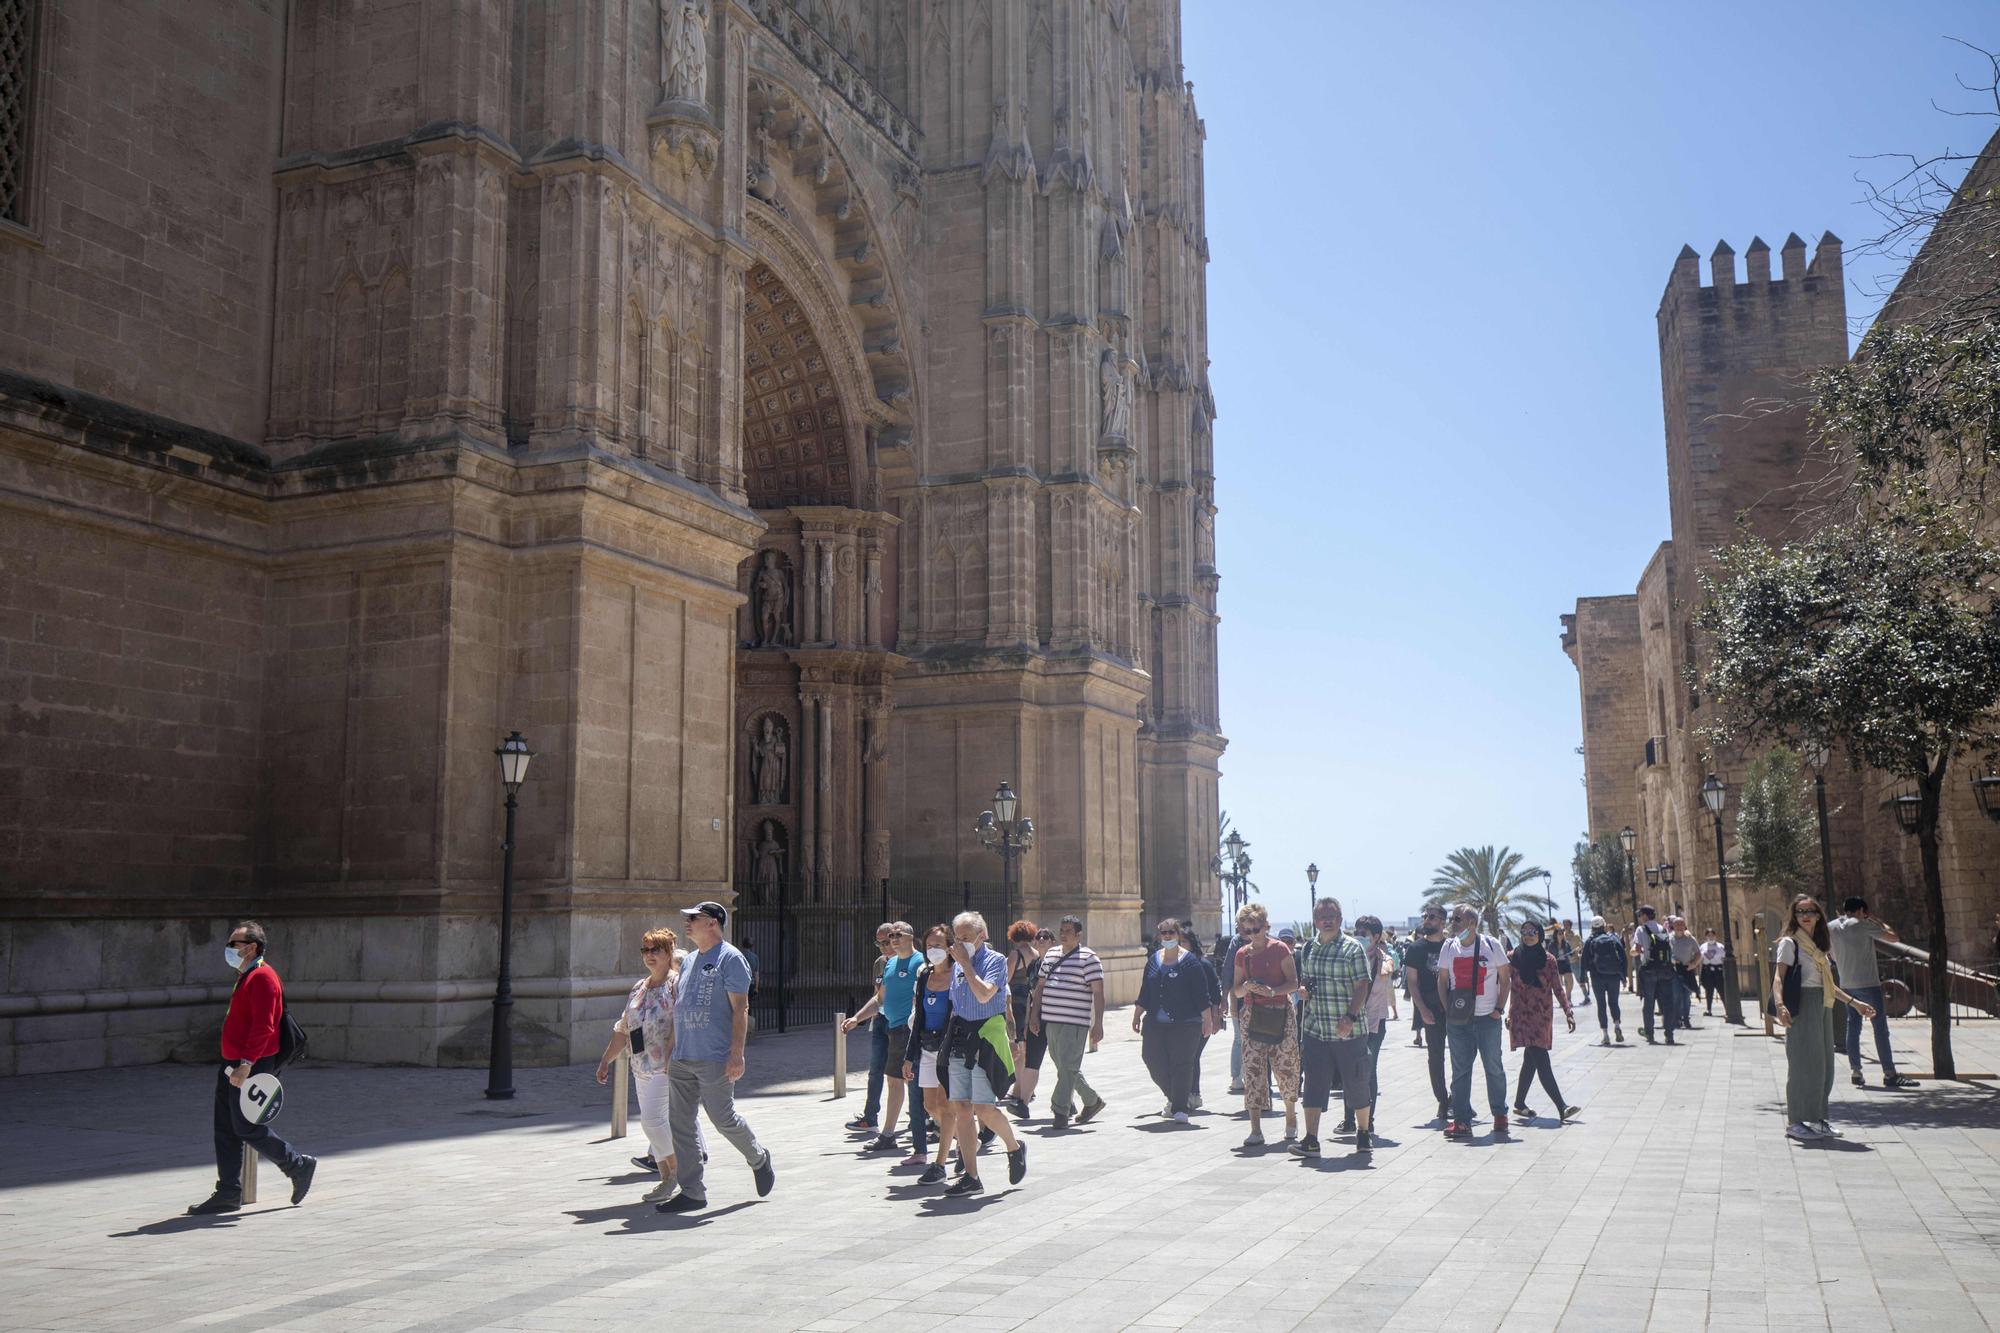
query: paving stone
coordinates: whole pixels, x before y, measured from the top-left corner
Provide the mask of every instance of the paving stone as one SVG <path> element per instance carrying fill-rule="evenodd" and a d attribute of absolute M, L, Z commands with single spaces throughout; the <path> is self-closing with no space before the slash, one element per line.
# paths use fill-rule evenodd
<path fill-rule="evenodd" d="M 828 1097 L 822 1034 L 759 1037 L 741 1105 L 780 1168 L 777 1192 L 760 1202 L 733 1153 L 711 1162 L 708 1212 L 669 1218 L 637 1203 L 647 1179 L 626 1162 L 644 1140 L 607 1138 L 607 1096 L 584 1068 L 519 1070 L 514 1103 L 485 1103 L 480 1073 L 311 1064 L 294 1072 L 279 1129 L 325 1160 L 311 1199 L 296 1210 L 267 1166 L 260 1204 L 212 1223 L 178 1216 L 209 1187 L 209 1071 L 170 1066 L 0 1078 L 0 1323 L 30 1329 L 546 1330 L 629 1323 L 651 1310 L 753 1330 L 1272 1329 L 1916 1329 L 1929 1333 L 1994 1327 L 2000 1297 L 2000 1093 L 1934 1084 L 1912 1095 L 1835 1088 L 1835 1119 L 1860 1131 L 1835 1150 L 1786 1143 L 1772 1091 L 1783 1074 L 1782 1045 L 1706 1027 L 1683 1051 L 1557 1046 L 1564 1089 L 1596 1110 L 1574 1125 L 1534 1122 L 1503 1146 L 1446 1144 L 1433 1126 L 1421 1053 L 1391 1044 L 1382 1055 L 1385 1146 L 1357 1169 L 1313 1169 L 1282 1153 L 1240 1155 L 1241 1122 L 1218 1094 L 1192 1130 L 1163 1129 L 1133 1041 L 1116 1024 L 1090 1074 L 1111 1103 L 1105 1118 L 1059 1136 L 1031 1121 L 1031 1175 L 1011 1190 L 996 1155 L 983 1159 L 989 1192 L 974 1203 L 946 1202 L 839 1130 L 856 1105 Z M 1961 1027 L 1962 1060 L 2000 1068 L 2000 1024 Z M 1226 1046 L 1211 1044 L 1203 1081 L 1226 1087 Z M 261 1281 L 241 1300 L 240 1266 L 254 1253 Z"/>

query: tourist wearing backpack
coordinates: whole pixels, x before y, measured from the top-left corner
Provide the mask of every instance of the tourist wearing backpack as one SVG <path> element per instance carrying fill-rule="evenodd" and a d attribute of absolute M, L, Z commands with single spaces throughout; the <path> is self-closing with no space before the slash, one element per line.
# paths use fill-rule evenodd
<path fill-rule="evenodd" d="M 1675 975 L 1671 933 L 1657 921 L 1656 909 L 1646 904 L 1640 908 L 1640 923 L 1633 936 L 1632 953 L 1638 965 L 1642 1004 L 1642 1033 L 1649 1044 L 1657 1044 L 1655 1033 L 1655 1010 L 1659 1016 L 1659 1026 L 1664 1030 L 1667 1046 L 1675 1045 L 1678 1009 L 1677 995 L 1678 985 Z"/>
<path fill-rule="evenodd" d="M 1626 971 L 1626 958 L 1623 944 L 1618 935 L 1608 929 L 1602 915 L 1593 917 L 1590 936 L 1583 945 L 1581 964 L 1595 998 L 1602 1037 L 1601 1045 L 1612 1045 L 1614 1031 L 1618 1042 L 1623 1043 L 1620 995 Z"/>
<path fill-rule="evenodd" d="M 318 1159 L 298 1152 L 271 1132 L 267 1124 L 249 1122 L 240 1105 L 242 1085 L 253 1075 L 275 1072 L 303 1052 L 302 1034 L 286 1012 L 282 984 L 275 969 L 264 958 L 268 935 L 260 924 L 246 920 L 230 930 L 225 951 L 226 964 L 238 973 L 221 1032 L 221 1064 L 216 1085 L 213 1122 L 218 1184 L 209 1198 L 186 1209 L 189 1216 L 236 1212 L 242 1204 L 243 1146 L 250 1146 L 276 1166 L 292 1184 L 291 1203 L 301 1203 L 312 1183 Z"/>

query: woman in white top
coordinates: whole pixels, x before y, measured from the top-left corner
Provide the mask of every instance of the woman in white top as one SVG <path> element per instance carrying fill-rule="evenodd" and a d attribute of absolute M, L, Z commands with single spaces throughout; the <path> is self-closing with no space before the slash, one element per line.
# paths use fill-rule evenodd
<path fill-rule="evenodd" d="M 673 1017 L 679 961 L 675 948 L 677 938 L 673 930 L 662 928 L 645 932 L 640 951 L 648 974 L 633 985 L 595 1074 L 599 1084 L 605 1084 L 620 1049 L 628 1050 L 639 1103 L 641 1125 L 649 1144 L 661 1180 L 644 1196 L 648 1202 L 663 1202 L 673 1195 L 676 1163 L 669 1126 L 669 1099 L 667 1065 L 675 1038 Z"/>
<path fill-rule="evenodd" d="M 1699 982 L 1705 998 L 1705 1015 L 1712 1016 L 1715 997 L 1723 987 L 1723 969 L 1726 956 L 1725 946 L 1718 939 L 1716 930 L 1711 927 L 1706 930 L 1699 951 L 1700 965 Z"/>
<path fill-rule="evenodd" d="M 1836 983 L 1830 956 L 1830 932 L 1819 902 L 1803 894 L 1793 899 L 1786 929 L 1777 942 L 1772 997 L 1778 1022 L 1786 1028 L 1788 1137 L 1801 1141 L 1840 1136 L 1827 1121 L 1827 1109 L 1834 1076 L 1834 1006 L 1843 1001 L 1859 1012 L 1865 1022 L 1873 1017 L 1872 1007 L 1847 995 Z"/>

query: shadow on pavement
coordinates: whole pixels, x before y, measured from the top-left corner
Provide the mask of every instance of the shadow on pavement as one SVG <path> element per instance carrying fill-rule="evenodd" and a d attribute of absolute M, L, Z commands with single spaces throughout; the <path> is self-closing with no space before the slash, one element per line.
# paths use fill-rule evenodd
<path fill-rule="evenodd" d="M 756 1205 L 757 1200 L 744 1200 L 736 1203 L 693 1214 L 661 1214 L 650 1204 L 627 1205 L 597 1209 L 570 1210 L 566 1212 L 579 1226 L 614 1221 L 623 1223 L 622 1227 L 606 1231 L 606 1235 L 630 1235 L 695 1229 Z"/>
<path fill-rule="evenodd" d="M 244 1219 L 276 1212 L 290 1211 L 291 1205 L 283 1204 L 234 1213 L 197 1216 L 176 1216 L 139 1226 L 127 1232 L 109 1233 L 109 1238 L 116 1239 L 171 1235 L 191 1231 L 230 1227 Z"/>
<path fill-rule="evenodd" d="M 963 1215 L 975 1213 L 1006 1198 L 1012 1191 L 1012 1186 L 998 1192 L 962 1197 L 933 1197 L 922 1200 L 920 1206 L 927 1215 Z"/>

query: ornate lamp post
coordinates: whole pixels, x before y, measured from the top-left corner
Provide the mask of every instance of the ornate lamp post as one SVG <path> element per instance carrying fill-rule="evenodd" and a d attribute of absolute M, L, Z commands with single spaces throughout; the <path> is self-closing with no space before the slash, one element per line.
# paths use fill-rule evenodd
<path fill-rule="evenodd" d="M 1725 947 L 1728 951 L 1728 961 L 1724 971 L 1724 997 L 1726 1021 L 1735 1025 L 1743 1025 L 1738 978 L 1737 944 L 1732 929 L 1726 873 L 1722 811 L 1726 803 L 1726 789 L 1719 777 L 1711 773 L 1706 778 L 1700 790 L 1703 803 L 1712 815 L 1715 836 L 1720 907 Z"/>
<path fill-rule="evenodd" d="M 1317 897 L 1316 892 L 1316 885 L 1319 874 L 1319 869 L 1315 863 L 1309 863 L 1306 872 L 1309 884 L 1309 912 L 1307 920 L 1310 925 L 1316 912 Z"/>
<path fill-rule="evenodd" d="M 1224 841 L 1226 859 L 1222 854 L 1216 857 L 1214 871 L 1229 888 L 1228 911 L 1230 920 L 1225 924 L 1233 929 L 1234 915 L 1247 901 L 1247 878 L 1251 862 L 1245 850 L 1249 844 L 1241 837 L 1240 831 L 1233 830 Z"/>
<path fill-rule="evenodd" d="M 517 729 L 496 750 L 505 797 L 505 818 L 499 970 L 493 1007 L 489 1061 L 489 1082 L 484 1095 L 492 1100 L 513 1098 L 511 1035 L 511 926 L 513 879 L 513 859 L 518 789 L 523 785 L 533 753 Z"/>
<path fill-rule="evenodd" d="M 1554 923 L 1556 910 L 1552 892 L 1552 872 L 1544 871 L 1542 875 L 1544 882 L 1545 898 L 1548 908 L 1548 919 L 1544 926 Z"/>
<path fill-rule="evenodd" d="M 1032 819 L 1018 816 L 1019 800 L 1008 782 L 1003 780 L 994 794 L 992 808 L 982 812 L 974 828 L 983 844 L 1001 856 L 1003 868 L 1003 915 L 1011 916 L 1016 859 L 1032 848 L 1035 832 Z"/>
<path fill-rule="evenodd" d="M 1626 859 L 1628 887 L 1631 900 L 1630 905 L 1632 919 L 1636 926 L 1638 907 L 1636 892 L 1636 875 L 1634 863 L 1634 855 L 1637 839 L 1637 833 L 1628 825 L 1621 830 L 1618 836 Z"/>
<path fill-rule="evenodd" d="M 1818 828 L 1822 865 L 1822 900 L 1830 909 L 1832 898 L 1830 837 L 1826 791 L 1823 771 L 1830 758 L 1830 748 L 1822 738 L 1810 737 L 1807 742 L 1807 761 L 1813 769 L 1818 819 Z"/>

